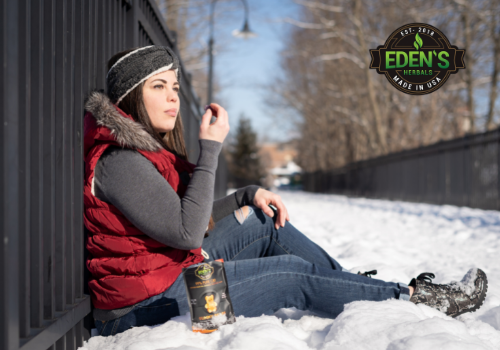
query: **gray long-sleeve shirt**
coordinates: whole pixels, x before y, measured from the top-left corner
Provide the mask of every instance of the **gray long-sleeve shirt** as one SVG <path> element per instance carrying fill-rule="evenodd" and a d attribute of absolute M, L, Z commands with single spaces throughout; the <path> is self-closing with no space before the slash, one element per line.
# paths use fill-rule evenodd
<path fill-rule="evenodd" d="M 179 249 L 189 250 L 201 247 L 211 213 L 215 223 L 242 206 L 251 204 L 259 186 L 248 186 L 214 202 L 213 198 L 215 173 L 217 166 L 217 161 L 222 145 L 218 142 L 207 140 L 200 140 L 200 155 L 195 169 L 183 198 L 181 199 L 150 161 L 134 150 L 112 146 L 108 148 L 100 158 L 95 168 L 94 191 L 97 198 L 115 206 L 138 228 L 147 235 L 164 244 Z M 114 319 L 124 315 L 134 308 L 130 307 L 113 310 L 94 309 L 94 318 L 104 321 Z"/>

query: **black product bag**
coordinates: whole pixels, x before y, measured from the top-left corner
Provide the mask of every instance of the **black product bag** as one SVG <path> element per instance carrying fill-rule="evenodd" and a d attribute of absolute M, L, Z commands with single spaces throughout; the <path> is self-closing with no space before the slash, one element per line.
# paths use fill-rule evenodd
<path fill-rule="evenodd" d="M 227 281 L 223 259 L 183 269 L 183 275 L 185 283 L 191 315 L 193 332 L 210 333 L 218 329 L 220 325 L 235 323 L 235 318 L 234 313 L 228 290 Z"/>

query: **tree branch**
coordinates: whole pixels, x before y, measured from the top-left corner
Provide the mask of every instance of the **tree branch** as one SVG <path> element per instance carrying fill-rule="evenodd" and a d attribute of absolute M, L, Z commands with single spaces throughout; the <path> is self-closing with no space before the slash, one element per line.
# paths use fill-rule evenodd
<path fill-rule="evenodd" d="M 314 61 L 329 61 L 336 60 L 344 58 L 350 60 L 356 64 L 362 69 L 366 67 L 365 63 L 364 63 L 356 56 L 346 52 L 339 52 L 341 53 L 329 54 L 324 54 L 316 57 Z"/>

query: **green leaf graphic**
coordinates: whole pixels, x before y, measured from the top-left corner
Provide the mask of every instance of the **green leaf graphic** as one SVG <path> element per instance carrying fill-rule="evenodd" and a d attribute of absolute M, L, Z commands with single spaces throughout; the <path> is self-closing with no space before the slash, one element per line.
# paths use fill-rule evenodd
<path fill-rule="evenodd" d="M 417 50 L 418 50 L 423 47 L 423 42 L 418 33 L 417 33 L 415 37 L 415 40 L 414 45 Z"/>

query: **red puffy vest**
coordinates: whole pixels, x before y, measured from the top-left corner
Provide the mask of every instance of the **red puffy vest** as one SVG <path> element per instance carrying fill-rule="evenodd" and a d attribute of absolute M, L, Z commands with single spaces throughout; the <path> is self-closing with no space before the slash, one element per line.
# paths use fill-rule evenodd
<path fill-rule="evenodd" d="M 86 105 L 87 114 L 84 119 L 84 154 L 85 166 L 84 189 L 84 222 L 89 232 L 86 244 L 88 252 L 87 267 L 92 275 L 89 285 L 93 306 L 102 309 L 114 309 L 132 305 L 163 292 L 172 285 L 181 272 L 183 268 L 203 261 L 200 248 L 188 251 L 166 246 L 144 234 L 131 223 L 117 208 L 98 199 L 93 193 L 93 184 L 94 170 L 98 160 L 108 146 L 117 145 L 135 149 L 150 161 L 182 199 L 187 186 L 181 182 L 179 174 L 188 175 L 194 171 L 194 165 L 177 157 L 160 146 L 158 142 L 128 115 L 112 104 L 105 94 L 95 92 L 91 95 Z"/>

